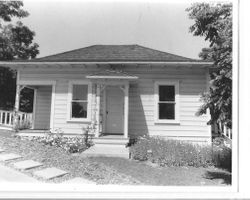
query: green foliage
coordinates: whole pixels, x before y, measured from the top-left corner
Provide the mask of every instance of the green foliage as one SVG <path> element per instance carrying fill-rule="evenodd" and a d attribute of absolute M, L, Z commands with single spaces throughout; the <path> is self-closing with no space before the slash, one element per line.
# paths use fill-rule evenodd
<path fill-rule="evenodd" d="M 15 132 L 19 131 L 20 130 L 30 129 L 32 127 L 32 123 L 28 120 L 24 120 L 22 121 L 17 122 L 19 123 L 15 123 L 14 128 L 13 128 Z"/>
<path fill-rule="evenodd" d="M 67 152 L 72 153 L 79 153 L 87 149 L 92 145 L 93 145 L 91 140 L 89 137 L 86 141 L 86 134 L 84 135 L 69 137 L 67 137 L 63 136 L 63 132 L 61 129 L 57 129 L 53 131 L 54 132 L 49 131 L 45 133 L 45 136 L 38 136 L 30 137 L 27 139 L 34 141 L 40 142 L 44 144 L 45 145 L 55 146 L 63 149 Z"/>
<path fill-rule="evenodd" d="M 3 60 L 24 59 L 26 59 L 35 58 L 38 53 L 39 53 L 38 49 L 39 45 L 35 43 L 33 44 L 32 42 L 34 38 L 35 34 L 34 32 L 30 30 L 27 26 L 24 26 L 21 22 L 17 22 L 15 26 L 11 24 L 9 24 L 5 26 L 4 27 L 0 33 L 0 59 Z"/>
<path fill-rule="evenodd" d="M 213 165 L 219 167 L 230 168 L 231 158 L 231 149 L 224 146 L 215 146 L 215 148 L 211 145 L 196 145 L 186 142 L 175 140 L 166 140 L 159 137 L 143 137 L 138 140 L 136 144 L 134 144 L 130 149 L 132 159 L 143 161 L 147 160 L 153 163 L 156 163 L 161 166 L 184 166 L 205 167 Z"/>
<path fill-rule="evenodd" d="M 215 166 L 231 171 L 232 165 L 232 152 L 231 148 L 228 147 L 224 145 L 218 146 L 214 145 L 213 152 L 213 162 Z"/>
<path fill-rule="evenodd" d="M 32 113 L 33 111 L 33 104 L 34 94 L 34 90 L 33 90 L 29 88 L 23 88 L 20 93 L 20 105 L 19 109 L 21 112 Z"/>
<path fill-rule="evenodd" d="M 202 49 L 202 51 L 199 56 L 203 59 L 213 61 L 215 68 L 210 75 L 211 77 L 211 85 L 208 93 L 204 93 L 202 100 L 204 101 L 204 105 L 200 109 L 197 114 L 202 114 L 206 113 L 206 109 L 209 107 L 212 118 L 209 123 L 217 122 L 221 122 L 230 128 L 231 128 L 232 124 L 232 4 L 218 4 L 200 3 L 196 3 L 191 7 L 187 9 L 190 18 L 196 22 L 190 27 L 190 31 L 196 36 L 203 36 L 206 40 L 210 42 L 210 47 Z"/>
<path fill-rule="evenodd" d="M 7 22 L 10 22 L 13 16 L 14 17 L 20 17 L 18 18 L 27 17 L 29 15 L 28 12 L 20 8 L 23 6 L 23 2 L 21 1 L 1 1 L 0 4 L 0 18 Z"/>
<path fill-rule="evenodd" d="M 33 58 L 39 53 L 38 49 L 39 45 L 33 42 L 35 33 L 26 26 L 19 21 L 14 25 L 7 22 L 11 22 L 13 17 L 23 18 L 28 16 L 28 12 L 22 9 L 23 3 L 22 1 L 0 1 L 0 60 L 28 59 Z M 16 80 L 16 72 L 10 69 L 6 68 L 0 66 L 0 108 L 9 110 L 13 109 L 15 100 Z"/>
<path fill-rule="evenodd" d="M 2 67 L 0 67 L 0 109 L 5 110 L 13 110 L 14 104 L 15 104 L 16 86 L 16 72 L 8 68 Z M 21 91 L 20 96 L 20 111 L 30 113 L 33 111 L 33 98 L 34 94 L 33 90 L 28 88 L 25 88 Z"/>
<path fill-rule="evenodd" d="M 8 110 L 12 110 L 15 102 L 16 83 L 16 73 L 11 70 L 7 68 L 1 67 L 0 68 L 0 105 L 0 109 Z"/>

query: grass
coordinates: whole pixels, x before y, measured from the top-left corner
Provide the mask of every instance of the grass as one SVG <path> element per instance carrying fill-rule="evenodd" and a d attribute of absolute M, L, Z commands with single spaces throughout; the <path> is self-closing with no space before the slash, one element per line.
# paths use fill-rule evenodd
<path fill-rule="evenodd" d="M 19 154 L 23 156 L 22 160 L 27 159 L 32 159 L 43 163 L 45 165 L 41 168 L 50 167 L 55 167 L 70 172 L 70 174 L 50 181 L 59 182 L 76 177 L 82 177 L 94 181 L 98 184 L 115 184 L 138 185 L 184 185 L 192 186 L 205 185 L 227 185 L 231 184 L 231 173 L 217 168 L 205 168 L 201 167 L 197 168 L 193 167 L 158 167 L 148 162 L 143 162 L 125 159 L 121 158 L 103 157 L 84 158 L 77 154 L 71 154 L 67 153 L 61 149 L 52 146 L 44 145 L 35 141 L 21 140 L 17 138 L 10 137 L 10 133 L 0 130 L 0 148 L 6 149 L 6 152 Z M 31 176 L 34 169 L 26 171 L 25 173 Z M 12 166 L 13 160 L 5 165 Z"/>
<path fill-rule="evenodd" d="M 64 170 L 70 173 L 70 174 L 59 178 L 53 179 L 47 182 L 59 182 L 76 177 L 82 177 L 86 179 L 94 181 L 98 184 L 140 184 L 140 182 L 134 179 L 130 176 L 119 173 L 115 170 L 101 163 L 96 162 L 80 156 L 67 153 L 60 148 L 42 144 L 34 141 L 25 140 L 21 140 L 17 138 L 10 137 L 10 133 L 0 130 L 0 148 L 5 149 L 5 152 L 10 153 L 16 153 L 24 157 L 21 160 L 33 159 L 32 160 L 40 162 L 44 164 L 44 166 L 37 169 L 49 167 L 56 167 L 60 169 Z M 32 176 L 32 173 L 35 169 L 25 171 L 26 174 Z M 11 167 L 14 160 L 9 162 L 3 163 Z"/>
<path fill-rule="evenodd" d="M 100 163 L 102 163 L 114 169 L 120 173 L 132 176 L 139 181 L 146 185 L 162 185 L 181 186 L 179 185 L 186 186 L 213 185 L 231 185 L 231 173 L 225 170 L 220 169 L 213 167 L 204 168 L 202 167 L 197 168 L 195 167 L 158 167 L 153 165 L 149 162 L 144 162 L 132 160 L 129 160 L 121 158 L 101 157 L 95 157 L 90 160 Z"/>

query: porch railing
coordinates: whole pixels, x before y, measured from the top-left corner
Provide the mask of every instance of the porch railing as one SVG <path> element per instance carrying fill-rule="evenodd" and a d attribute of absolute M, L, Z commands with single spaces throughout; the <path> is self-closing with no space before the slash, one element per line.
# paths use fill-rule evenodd
<path fill-rule="evenodd" d="M 15 112 L 11 111 L 0 110 L 0 126 L 12 127 L 14 122 L 14 113 Z M 25 121 L 30 121 L 28 122 L 32 123 L 32 117 L 33 119 L 32 113 L 18 112 L 18 115 L 19 123 L 23 123 Z"/>
<path fill-rule="evenodd" d="M 226 125 L 224 125 L 221 123 L 219 123 L 220 131 L 221 129 L 221 134 L 228 138 L 228 139 L 232 140 L 232 130 L 231 129 L 226 127 Z"/>
<path fill-rule="evenodd" d="M 228 128 L 225 124 L 221 123 L 216 123 L 212 125 L 214 134 L 217 135 L 221 135 L 231 140 L 232 140 L 232 129 Z"/>

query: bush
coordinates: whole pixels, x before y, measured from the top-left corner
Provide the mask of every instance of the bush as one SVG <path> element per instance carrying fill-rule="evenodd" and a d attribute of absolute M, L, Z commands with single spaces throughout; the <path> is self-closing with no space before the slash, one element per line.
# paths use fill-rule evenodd
<path fill-rule="evenodd" d="M 14 129 L 16 132 L 20 130 L 30 129 L 32 127 L 32 123 L 28 120 L 25 120 L 21 121 L 17 121 L 19 122 L 14 125 Z"/>
<path fill-rule="evenodd" d="M 161 166 L 184 166 L 205 167 L 213 165 L 221 167 L 223 162 L 224 164 L 228 162 L 230 153 L 226 153 L 222 150 L 213 149 L 213 147 L 209 145 L 205 146 L 196 145 L 186 142 L 175 140 L 166 140 L 159 137 L 143 137 L 138 140 L 130 149 L 131 157 L 136 160 L 144 161 L 147 160 L 151 162 L 156 163 Z"/>
<path fill-rule="evenodd" d="M 29 140 L 40 142 L 46 145 L 54 146 L 59 147 L 70 153 L 79 153 L 89 148 L 92 144 L 92 142 L 86 134 L 78 136 L 70 137 L 65 137 L 64 138 L 63 133 L 60 129 L 56 129 L 55 132 L 50 132 L 50 131 L 45 133 L 45 136 L 38 136 L 28 137 Z M 85 138 L 88 137 L 88 139 Z"/>
<path fill-rule="evenodd" d="M 213 145 L 213 162 L 216 167 L 218 167 L 226 169 L 230 171 L 231 171 L 232 163 L 232 152 L 231 148 L 228 147 L 224 145 L 220 145 L 220 146 Z"/>

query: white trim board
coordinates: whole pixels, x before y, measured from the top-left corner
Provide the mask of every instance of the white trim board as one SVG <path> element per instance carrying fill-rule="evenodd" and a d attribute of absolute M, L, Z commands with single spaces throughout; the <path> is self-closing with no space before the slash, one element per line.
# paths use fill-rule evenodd
<path fill-rule="evenodd" d="M 90 81 L 86 80 L 69 80 L 68 83 L 68 90 L 67 107 L 67 122 L 91 122 L 92 111 L 91 110 L 92 104 L 91 106 L 92 98 L 92 83 Z M 87 118 L 71 118 L 71 109 L 72 91 L 72 87 L 74 84 L 85 85 L 89 86 L 88 87 L 88 96 L 87 113 Z"/>
<path fill-rule="evenodd" d="M 20 80 L 22 81 L 19 80 L 18 85 L 38 85 L 36 86 L 43 85 L 56 85 L 56 81 L 45 80 L 37 81 L 28 81 L 22 80 L 24 81 Z"/>
<path fill-rule="evenodd" d="M 155 81 L 154 84 L 154 105 L 155 103 L 154 110 L 154 123 L 157 124 L 180 124 L 180 117 L 179 119 L 180 114 L 180 110 L 179 105 L 180 107 L 179 100 L 179 80 L 175 80 L 177 81 Z M 158 102 L 159 98 L 159 92 L 158 92 L 160 84 L 161 85 L 167 85 L 174 86 L 175 88 L 175 119 L 160 119 L 158 118 L 159 114 Z"/>
<path fill-rule="evenodd" d="M 32 129 L 34 129 L 35 125 L 36 112 L 36 108 L 37 96 L 37 89 L 34 89 L 33 104 L 33 114 L 32 125 Z"/>

